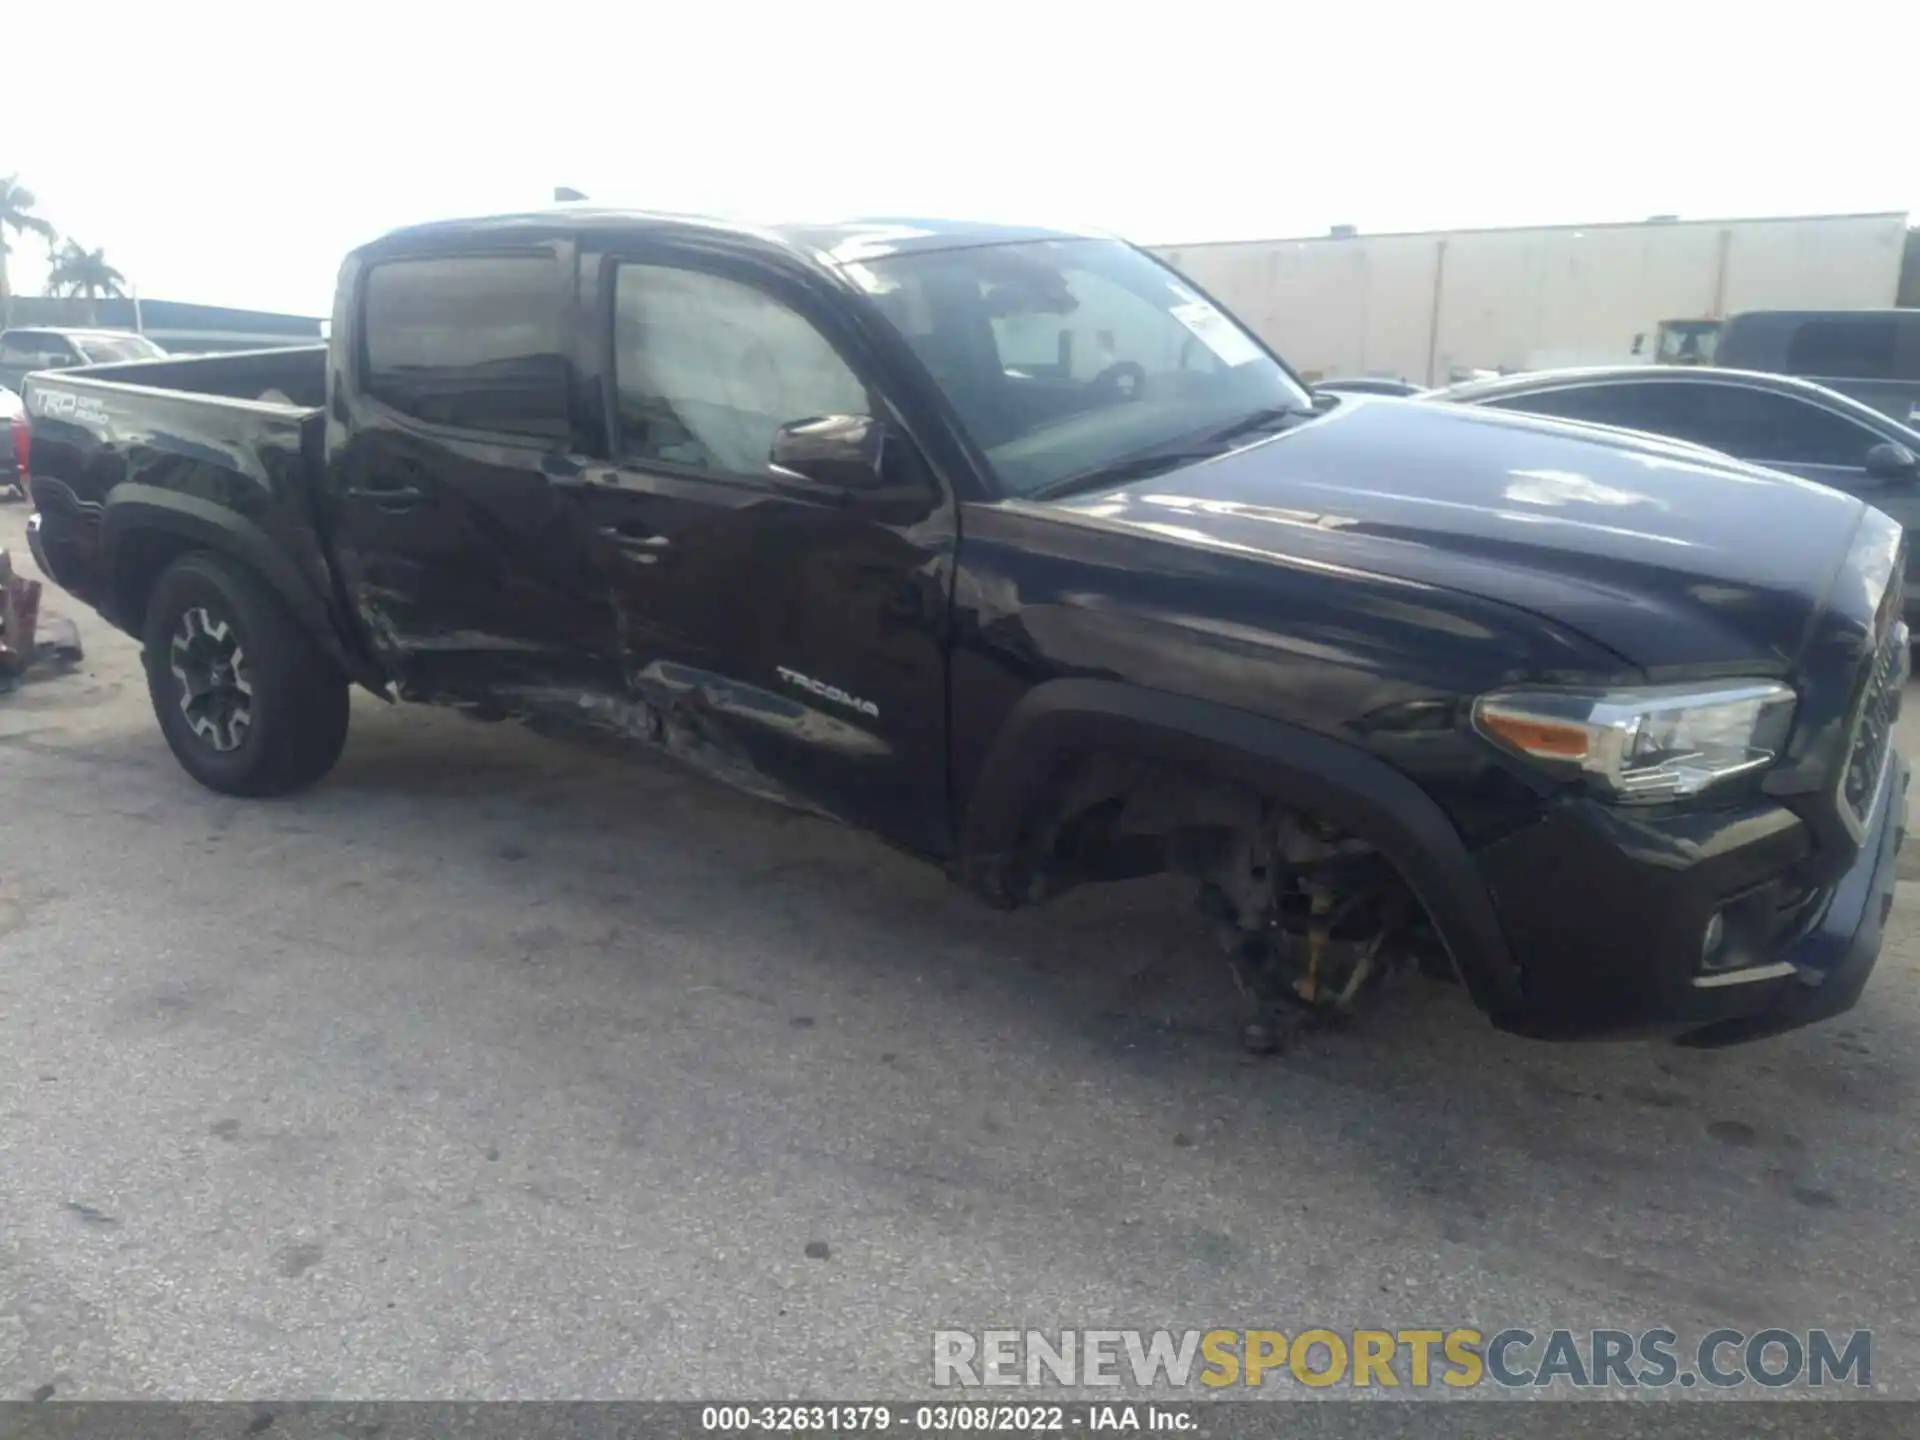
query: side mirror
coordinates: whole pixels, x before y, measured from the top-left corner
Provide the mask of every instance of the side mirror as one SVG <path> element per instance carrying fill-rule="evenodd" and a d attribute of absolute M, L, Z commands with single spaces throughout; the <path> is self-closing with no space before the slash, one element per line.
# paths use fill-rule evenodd
<path fill-rule="evenodd" d="M 836 415 L 803 419 L 782 425 L 773 436 L 768 461 L 775 470 L 815 486 L 843 491 L 872 490 L 882 485 L 885 430 L 881 421 L 867 416 Z"/>
<path fill-rule="evenodd" d="M 1865 459 L 1865 469 L 1869 475 L 1886 480 L 1910 480 L 1920 477 L 1920 458 L 1904 445 L 1891 442 L 1884 442 L 1871 447 Z"/>

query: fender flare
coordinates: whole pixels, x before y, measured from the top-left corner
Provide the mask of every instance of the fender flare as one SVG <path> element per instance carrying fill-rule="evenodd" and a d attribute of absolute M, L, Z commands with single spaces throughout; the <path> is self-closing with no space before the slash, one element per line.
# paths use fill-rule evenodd
<path fill-rule="evenodd" d="M 193 496 L 138 483 L 124 483 L 114 488 L 103 505 L 99 533 L 102 615 L 137 639 L 142 632 L 144 616 L 122 614 L 116 580 L 122 543 L 131 535 L 156 531 L 178 536 L 201 548 L 237 559 L 254 571 L 287 606 L 298 622 L 330 658 L 354 679 L 377 688 L 385 684 L 344 642 L 331 606 L 260 526 L 228 507 Z"/>
<path fill-rule="evenodd" d="M 1017 848 L 1031 801 L 1062 758 L 1092 748 L 1118 748 L 1189 764 L 1309 810 L 1370 844 L 1394 864 L 1431 919 L 1477 1006 L 1495 1016 L 1521 1006 L 1520 978 L 1488 891 L 1454 825 L 1431 797 L 1406 775 L 1354 746 L 1289 724 L 1217 704 L 1113 681 L 1063 678 L 1029 690 L 1005 721 L 976 779 L 962 826 L 955 873 L 962 883 L 992 898 L 1005 858 Z"/>

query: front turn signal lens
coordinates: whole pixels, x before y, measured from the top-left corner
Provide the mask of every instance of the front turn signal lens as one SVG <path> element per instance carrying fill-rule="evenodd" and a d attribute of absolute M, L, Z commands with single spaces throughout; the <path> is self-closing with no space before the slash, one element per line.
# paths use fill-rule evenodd
<path fill-rule="evenodd" d="M 1583 761 L 1590 752 L 1590 735 L 1583 726 L 1555 723 L 1490 707 L 1479 716 L 1484 732 L 1524 754 L 1541 758 Z"/>
<path fill-rule="evenodd" d="M 1522 691 L 1484 695 L 1474 704 L 1473 725 L 1484 737 L 1551 774 L 1583 781 L 1615 801 L 1650 803 L 1691 796 L 1726 780 L 1768 767 L 1785 747 L 1794 714 L 1795 694 L 1789 687 L 1769 680 L 1707 686 L 1634 688 L 1600 692 Z"/>

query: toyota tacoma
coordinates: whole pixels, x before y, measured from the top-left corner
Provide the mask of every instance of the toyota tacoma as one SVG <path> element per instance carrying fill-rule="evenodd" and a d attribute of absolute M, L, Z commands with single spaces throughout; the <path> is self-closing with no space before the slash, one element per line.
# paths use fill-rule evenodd
<path fill-rule="evenodd" d="M 424 225 L 385 236 L 344 260 L 326 346 L 60 370 L 27 381 L 32 550 L 48 576 L 139 641 L 160 730 L 193 778 L 229 795 L 276 795 L 319 781 L 343 751 L 351 689 L 658 746 L 735 785 L 876 832 L 1001 907 L 1034 903 L 1082 883 L 1181 873 L 1252 1003 L 1248 1042 L 1267 1049 L 1301 1023 L 1351 1010 L 1384 974 L 1416 964 L 1456 978 L 1497 1026 L 1542 1037 L 1663 1034 L 1712 1045 L 1796 1027 L 1853 1005 L 1876 959 L 1893 889 L 1908 772 L 1891 739 L 1908 667 L 1901 528 L 1858 498 L 1692 448 L 1570 423 L 1361 396 L 1313 395 L 1268 347 L 1177 272 L 1115 238 L 948 222 L 886 221 L 765 228 L 631 212 L 575 210 Z"/>

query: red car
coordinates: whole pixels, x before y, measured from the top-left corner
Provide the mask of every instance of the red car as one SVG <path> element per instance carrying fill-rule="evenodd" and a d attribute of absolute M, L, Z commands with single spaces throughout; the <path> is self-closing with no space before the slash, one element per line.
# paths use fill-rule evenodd
<path fill-rule="evenodd" d="M 24 406 L 20 397 L 10 390 L 0 386 L 0 493 L 10 492 L 17 498 L 24 499 L 27 473 L 27 432 Z"/>

